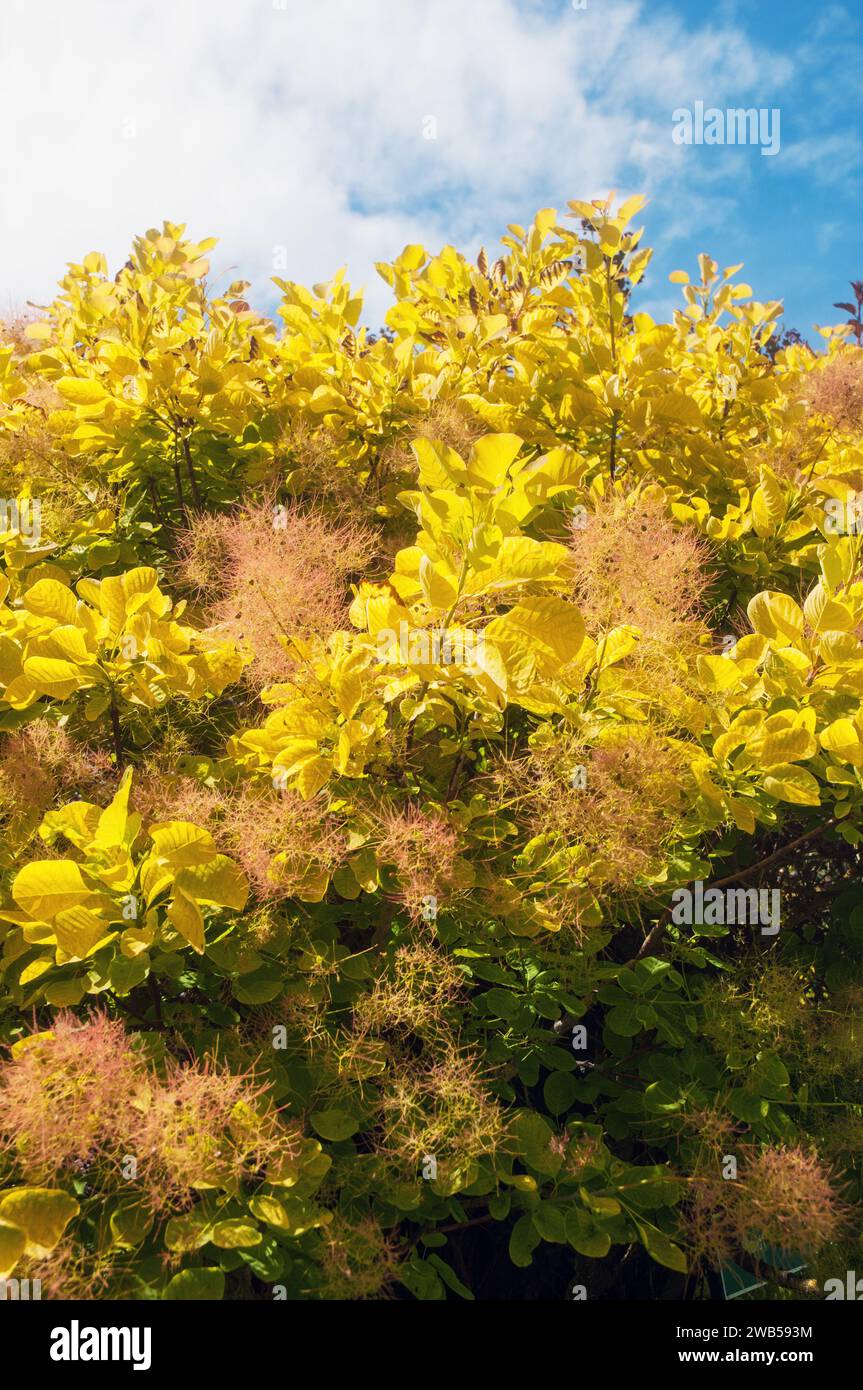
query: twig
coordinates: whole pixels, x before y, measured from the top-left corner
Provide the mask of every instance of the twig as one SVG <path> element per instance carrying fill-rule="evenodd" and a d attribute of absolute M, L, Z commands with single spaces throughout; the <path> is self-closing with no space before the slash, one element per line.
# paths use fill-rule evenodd
<path fill-rule="evenodd" d="M 811 829 L 751 866 L 738 870 L 718 880 L 711 882 L 711 888 L 719 888 L 756 874 L 771 864 L 786 856 L 801 844 L 821 834 L 836 824 L 836 817 L 832 817 L 828 820 Z M 668 923 L 671 919 L 673 908 L 669 905 L 652 928 L 633 960 L 639 960 L 652 953 L 664 936 Z"/>

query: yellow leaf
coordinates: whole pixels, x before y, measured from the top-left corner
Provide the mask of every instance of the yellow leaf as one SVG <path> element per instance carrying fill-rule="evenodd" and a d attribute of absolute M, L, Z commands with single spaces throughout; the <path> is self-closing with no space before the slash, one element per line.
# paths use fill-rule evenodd
<path fill-rule="evenodd" d="M 756 632 L 773 640 L 777 646 L 786 645 L 800 641 L 803 635 L 804 615 L 797 604 L 788 595 L 771 591 L 762 591 L 752 598 L 747 607 L 747 614 Z"/>
<path fill-rule="evenodd" d="M 116 638 L 124 626 L 127 618 L 139 606 L 137 602 L 141 597 L 152 593 L 157 584 L 157 573 L 152 567 L 138 567 L 120 576 L 109 576 L 102 580 L 99 589 L 98 600 L 102 612 L 109 620 L 109 637 Z"/>
<path fill-rule="evenodd" d="M 11 1275 L 25 1249 L 26 1243 L 26 1237 L 24 1231 L 19 1227 L 6 1221 L 0 1221 L 0 1279 L 4 1280 Z"/>
<path fill-rule="evenodd" d="M 803 768 L 789 764 L 779 764 L 771 769 L 770 773 L 764 778 L 764 787 L 768 794 L 780 800 L 794 804 L 816 806 L 820 805 L 819 785 L 815 777 Z"/>
<path fill-rule="evenodd" d="M 806 598 L 804 605 L 804 613 L 807 621 L 816 633 L 831 631 L 845 632 L 854 627 L 854 616 L 846 605 L 830 597 L 820 580 Z"/>
<path fill-rule="evenodd" d="M 249 1248 L 260 1244 L 263 1238 L 261 1233 L 257 1226 L 242 1218 L 231 1218 L 216 1223 L 213 1227 L 210 1239 L 218 1248 L 227 1249 Z"/>
<path fill-rule="evenodd" d="M 603 670 L 626 658 L 637 646 L 641 637 L 640 630 L 633 626 L 625 624 L 611 630 L 597 644 L 595 652 L 595 661 L 597 666 Z"/>
<path fill-rule="evenodd" d="M 730 814 L 737 828 L 750 835 L 754 833 L 756 824 L 754 814 L 749 804 L 739 798 L 728 796 L 725 799 Z"/>
<path fill-rule="evenodd" d="M 538 211 L 534 219 L 534 224 L 540 236 L 544 238 L 551 230 L 554 226 L 557 220 L 557 209 L 553 208 L 545 208 Z"/>
<path fill-rule="evenodd" d="M 203 954 L 205 947 L 205 940 L 203 916 L 197 904 L 179 885 L 175 884 L 174 895 L 167 912 L 168 919 L 178 932 L 199 954 Z"/>
<path fill-rule="evenodd" d="M 176 876 L 175 885 L 197 901 L 217 906 L 229 907 L 241 910 L 245 907 L 249 889 L 248 881 L 239 866 L 225 855 L 218 854 L 207 862 L 185 866 L 179 869 Z"/>
<path fill-rule="evenodd" d="M 763 729 L 748 744 L 746 750 L 746 760 L 739 766 L 751 766 L 772 767 L 777 764 L 791 763 L 812 757 L 817 753 L 817 744 L 811 733 L 803 726 L 775 730 Z"/>
<path fill-rule="evenodd" d="M 522 446 L 522 439 L 515 434 L 499 433 L 486 435 L 476 440 L 471 450 L 467 465 L 468 478 L 471 485 L 491 489 L 495 489 L 503 484 L 510 468 Z"/>
<path fill-rule="evenodd" d="M 505 614 L 489 623 L 485 632 L 500 651 L 510 677 L 521 684 L 527 684 L 538 678 L 553 680 L 562 668 L 575 658 L 584 640 L 585 626 L 576 605 L 555 597 L 526 598 Z"/>
<path fill-rule="evenodd" d="M 54 961 L 50 958 L 43 957 L 33 961 L 22 970 L 18 978 L 18 984 L 21 986 L 31 983 L 47 972 L 50 972 L 54 967 Z"/>
<path fill-rule="evenodd" d="M 127 825 L 129 819 L 128 804 L 133 769 L 129 768 L 125 771 L 118 790 L 108 807 L 101 813 L 95 837 L 95 844 L 104 847 L 125 845 Z"/>
<path fill-rule="evenodd" d="M 147 856 L 140 865 L 139 874 L 140 889 L 148 906 L 173 882 L 174 870 L 166 861 L 160 859 L 158 855 L 154 853 Z"/>
<path fill-rule="evenodd" d="M 541 542 L 525 536 L 506 536 L 494 559 L 480 569 L 469 572 L 462 592 L 470 597 L 518 586 L 529 580 L 548 580 L 562 577 L 571 560 L 567 547 L 554 542 Z"/>
<path fill-rule="evenodd" d="M 292 776 L 305 763 L 317 756 L 320 742 L 319 738 L 295 736 L 287 738 L 282 744 L 273 763 L 273 775 L 283 773 L 287 776 Z"/>
<path fill-rule="evenodd" d="M 321 385 L 316 388 L 311 397 L 309 403 L 310 409 L 319 415 L 329 412 L 339 412 L 347 409 L 347 403 L 344 397 L 337 391 L 331 387 Z"/>
<path fill-rule="evenodd" d="M 284 1229 L 290 1229 L 287 1213 L 282 1203 L 276 1197 L 265 1195 L 257 1195 L 250 1200 L 249 1205 L 250 1210 L 254 1216 L 272 1226 Z"/>
<path fill-rule="evenodd" d="M 348 720 L 352 717 L 362 699 L 364 688 L 363 672 L 368 664 L 368 654 L 366 649 L 362 648 L 350 653 L 336 662 L 331 673 L 330 684 L 341 714 Z"/>
<path fill-rule="evenodd" d="M 69 661 L 38 656 L 25 659 L 23 665 L 24 675 L 35 691 L 58 700 L 64 700 L 80 688 L 92 682 L 82 668 Z"/>
<path fill-rule="evenodd" d="M 45 841 L 51 845 L 60 833 L 78 848 L 86 849 L 92 842 L 101 812 L 99 807 L 84 801 L 73 801 L 56 810 L 47 813 L 40 828 L 40 834 Z"/>
<path fill-rule="evenodd" d="M 86 665 L 92 662 L 93 658 L 87 647 L 82 629 L 71 624 L 56 626 L 49 634 L 35 638 L 29 644 L 27 650 L 28 658 L 46 657 L 70 662 L 73 666 Z"/>
<path fill-rule="evenodd" d="M 580 219 L 593 221 L 597 216 L 597 207 L 590 203 L 580 200 L 569 200 L 568 205 Z"/>
<path fill-rule="evenodd" d="M 451 487 L 453 483 L 464 486 L 467 481 L 467 470 L 464 462 L 454 449 L 440 441 L 432 440 L 423 437 L 413 441 L 411 446 L 419 465 L 419 487 L 429 490 Z"/>
<path fill-rule="evenodd" d="M 754 710 L 746 712 L 734 721 L 728 730 L 717 738 L 713 746 L 713 753 L 715 758 L 720 761 L 725 761 L 731 752 L 748 741 L 755 729 L 759 728 L 763 721 L 763 716 L 760 711 Z"/>
<path fill-rule="evenodd" d="M 205 863 L 213 859 L 217 853 L 215 843 L 209 831 L 192 823 L 183 821 L 156 822 L 147 829 L 154 844 L 156 854 L 174 868 Z"/>
<path fill-rule="evenodd" d="M 710 776 L 708 770 L 710 763 L 693 761 L 690 765 L 699 791 L 710 800 L 718 804 L 723 802 L 723 791 L 713 780 Z"/>
<path fill-rule="evenodd" d="M 828 631 L 822 634 L 819 646 L 819 655 L 825 663 L 833 665 L 850 661 L 857 658 L 859 651 L 859 640 L 853 631 L 845 632 Z"/>
<path fill-rule="evenodd" d="M 80 1212 L 79 1203 L 64 1190 L 38 1187 L 22 1187 L 8 1192 L 0 1197 L 0 1220 L 10 1223 L 20 1228 L 25 1234 L 26 1240 L 25 1253 L 36 1258 L 45 1257 L 53 1251 L 70 1221 Z"/>
<path fill-rule="evenodd" d="M 54 383 L 55 388 L 63 398 L 73 404 L 86 406 L 104 402 L 107 398 L 107 394 L 100 382 L 92 378 L 67 377 L 62 378 Z"/>
<path fill-rule="evenodd" d="M 84 882 L 78 865 L 68 860 L 41 860 L 28 863 L 19 871 L 12 885 L 12 896 L 19 907 L 35 920 L 51 920 L 60 911 L 78 906 L 90 896 L 92 891 Z"/>
<path fill-rule="evenodd" d="M 457 599 L 457 589 L 452 580 L 442 572 L 439 566 L 435 565 L 427 555 L 423 555 L 419 567 L 419 580 L 424 597 L 430 607 L 448 609 Z"/>
<path fill-rule="evenodd" d="M 776 478 L 769 468 L 762 467 L 760 471 L 760 484 L 753 495 L 751 504 L 753 520 L 757 534 L 763 538 L 776 535 L 784 519 L 785 511 L 785 501 Z"/>
<path fill-rule="evenodd" d="M 551 450 L 528 465 L 518 473 L 518 487 L 534 502 L 571 490 L 577 486 L 586 471 L 586 464 L 573 449 L 563 446 Z"/>
<path fill-rule="evenodd" d="M 635 194 L 622 203 L 617 212 L 617 219 L 624 226 L 647 204 L 647 196 L 643 194 Z"/>
<path fill-rule="evenodd" d="M 849 718 L 839 718 L 820 732 L 819 737 L 822 747 L 831 752 L 841 762 L 846 762 L 856 767 L 863 766 L 863 743 L 856 725 Z"/>
<path fill-rule="evenodd" d="M 299 770 L 296 775 L 296 786 L 303 800 L 310 800 L 328 781 L 332 771 L 332 759 L 322 756 L 318 756 L 307 761 Z"/>
<path fill-rule="evenodd" d="M 709 655 L 699 655 L 696 660 L 696 666 L 699 677 L 706 688 L 715 691 L 724 691 L 730 689 L 741 681 L 742 673 L 734 660 L 727 656 Z"/>
<path fill-rule="evenodd" d="M 83 959 L 111 932 L 110 921 L 110 911 L 98 912 L 88 905 L 80 904 L 57 912 L 54 922 L 54 929 L 59 947 L 72 959 Z M 92 896 L 98 900 L 97 894 Z"/>
<path fill-rule="evenodd" d="M 464 661 L 465 669 L 471 682 L 478 686 L 493 700 L 497 699 L 501 691 L 506 692 L 508 682 L 507 670 L 500 652 L 493 642 L 483 641 L 464 647 Z"/>
<path fill-rule="evenodd" d="M 650 404 L 655 418 L 662 421 L 666 421 L 688 425 L 699 426 L 703 423 L 701 412 L 695 400 L 681 391 L 671 391 L 651 400 Z"/>
<path fill-rule="evenodd" d="M 54 579 L 42 578 L 25 592 L 22 602 L 27 611 L 36 615 L 52 617 L 59 623 L 66 624 L 74 623 L 76 612 L 76 599 L 71 590 Z"/>

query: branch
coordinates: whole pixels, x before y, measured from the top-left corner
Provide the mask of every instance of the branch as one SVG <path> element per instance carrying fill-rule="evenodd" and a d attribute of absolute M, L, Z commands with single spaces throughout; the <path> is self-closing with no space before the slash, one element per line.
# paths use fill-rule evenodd
<path fill-rule="evenodd" d="M 736 871 L 710 884 L 711 888 L 722 887 L 758 873 L 771 864 L 785 857 L 803 843 L 822 834 L 836 823 L 837 818 L 834 816 L 791 841 L 787 844 L 751 866 Z M 669 905 L 657 921 L 632 960 L 639 960 L 652 953 L 664 936 L 667 925 L 671 918 L 673 907 Z"/>

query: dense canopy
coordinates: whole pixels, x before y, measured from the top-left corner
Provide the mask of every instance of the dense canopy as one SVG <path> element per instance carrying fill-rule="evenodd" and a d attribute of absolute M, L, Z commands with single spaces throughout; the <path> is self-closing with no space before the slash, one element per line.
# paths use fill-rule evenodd
<path fill-rule="evenodd" d="M 666 324 L 635 308 L 650 256 L 633 224 L 641 197 L 541 210 L 530 228 L 510 225 L 498 259 L 412 245 L 379 270 L 396 297 L 379 334 L 361 326 L 362 303 L 341 274 L 312 289 L 278 278 L 280 327 L 249 305 L 249 282 L 209 283 L 211 241 L 192 243 L 175 223 L 141 236 L 116 274 L 97 251 L 69 267 L 54 302 L 0 329 L 0 1038 L 0 1276 L 38 1277 L 56 1297 L 183 1298 L 565 1297 L 569 1282 L 593 1296 L 709 1295 L 722 1268 L 769 1269 L 776 1250 L 801 1254 L 819 1282 L 846 1269 L 860 1227 L 863 1054 L 863 888 L 858 881 L 863 755 L 863 353 L 853 324 L 824 330 L 818 351 L 776 330 L 782 310 L 703 254 L 694 273 L 674 272 L 682 304 Z M 859 326 L 863 284 L 843 309 Z"/>

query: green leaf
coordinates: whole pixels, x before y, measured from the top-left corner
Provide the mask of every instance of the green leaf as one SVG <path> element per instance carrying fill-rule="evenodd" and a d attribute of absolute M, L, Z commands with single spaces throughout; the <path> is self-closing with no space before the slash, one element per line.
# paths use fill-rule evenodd
<path fill-rule="evenodd" d="M 682 1249 L 676 1245 L 656 1227 L 648 1223 L 635 1220 L 635 1224 L 644 1247 L 656 1262 L 680 1274 L 686 1274 L 688 1269 L 687 1259 Z"/>
<path fill-rule="evenodd" d="M 427 1262 L 414 1255 L 400 1266 L 398 1276 L 400 1281 L 419 1301 L 442 1301 L 446 1299 L 445 1287 L 438 1274 Z"/>
<path fill-rule="evenodd" d="M 730 1092 L 728 1100 L 728 1106 L 732 1114 L 750 1124 L 755 1124 L 765 1119 L 769 1112 L 769 1103 L 766 1099 L 743 1088 L 738 1088 Z"/>
<path fill-rule="evenodd" d="M 340 1108 L 334 1107 L 313 1112 L 310 1118 L 312 1126 L 321 1137 L 332 1142 L 337 1142 L 347 1139 L 358 1131 L 360 1124 L 356 1117 L 348 1111 Z"/>
<path fill-rule="evenodd" d="M 200 1301 L 219 1301 L 223 1298 L 225 1286 L 225 1274 L 221 1269 L 213 1267 L 198 1267 L 183 1270 L 172 1278 L 165 1291 L 163 1297 L 167 1300 Z"/>
<path fill-rule="evenodd" d="M 510 1234 L 509 1247 L 510 1260 L 518 1267 L 527 1267 L 531 1264 L 533 1251 L 541 1241 L 541 1237 L 534 1224 L 530 1214 L 523 1214 L 515 1224 Z"/>
<path fill-rule="evenodd" d="M 179 1253 L 192 1252 L 208 1242 L 212 1225 L 212 1217 L 197 1209 L 173 1217 L 168 1221 L 165 1231 L 164 1242 L 167 1249 Z"/>
<path fill-rule="evenodd" d="M 544 1084 L 543 1093 L 546 1106 L 553 1114 L 558 1115 L 568 1110 L 574 1101 L 578 1091 L 578 1083 L 570 1072 L 556 1071 L 549 1075 Z"/>
<path fill-rule="evenodd" d="M 563 1243 L 567 1240 L 565 1215 L 561 1208 L 553 1205 L 549 1202 L 541 1202 L 531 1211 L 531 1217 L 536 1228 L 543 1240 L 556 1243 Z"/>
<path fill-rule="evenodd" d="M 475 1297 L 472 1291 L 460 1281 L 454 1272 L 442 1258 L 433 1253 L 427 1257 L 427 1263 L 434 1266 L 444 1283 L 462 1298 L 468 1301 L 474 1301 Z"/>
<path fill-rule="evenodd" d="M 220 1249 L 232 1250 L 242 1248 L 247 1248 L 259 1245 L 263 1238 L 259 1229 L 255 1224 L 243 1218 L 232 1218 L 215 1223 L 210 1236 L 210 1241 Z"/>
<path fill-rule="evenodd" d="M 242 1262 L 248 1266 L 256 1277 L 266 1283 L 273 1283 L 283 1275 L 285 1266 L 285 1253 L 276 1240 L 270 1238 L 254 1249 L 239 1251 Z"/>
<path fill-rule="evenodd" d="M 133 1249 L 143 1241 L 151 1228 L 154 1220 L 152 1211 L 144 1205 L 137 1203 L 125 1203 L 118 1206 L 112 1213 L 110 1219 L 110 1228 L 116 1246 L 125 1249 Z"/>
<path fill-rule="evenodd" d="M 581 1207 L 574 1206 L 566 1213 L 566 1239 L 579 1253 L 591 1258 L 602 1258 L 607 1255 L 611 1245 L 610 1235 L 590 1214 Z"/>
<path fill-rule="evenodd" d="M 642 1025 L 637 1016 L 634 1009 L 630 1004 L 618 1005 L 610 1009 L 605 1020 L 606 1025 L 611 1032 L 623 1037 L 632 1037 L 642 1031 Z"/>

